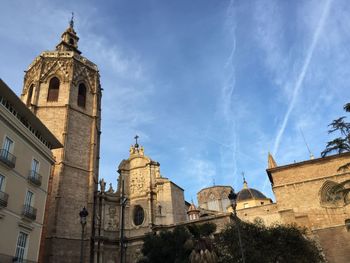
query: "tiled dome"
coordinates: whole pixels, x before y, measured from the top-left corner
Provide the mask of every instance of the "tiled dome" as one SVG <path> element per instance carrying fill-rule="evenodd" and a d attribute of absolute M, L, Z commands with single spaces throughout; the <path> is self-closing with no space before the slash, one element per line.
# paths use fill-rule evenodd
<path fill-rule="evenodd" d="M 237 201 L 241 201 L 255 199 L 267 199 L 267 198 L 264 194 L 257 190 L 252 188 L 245 188 L 238 192 L 237 197 Z"/>

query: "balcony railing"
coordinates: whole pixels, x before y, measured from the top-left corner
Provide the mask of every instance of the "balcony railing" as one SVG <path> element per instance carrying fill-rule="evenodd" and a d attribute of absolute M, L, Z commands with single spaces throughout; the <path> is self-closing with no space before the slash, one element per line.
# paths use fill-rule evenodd
<path fill-rule="evenodd" d="M 38 186 L 41 186 L 42 178 L 42 176 L 38 173 L 35 171 L 31 170 L 29 173 L 28 177 L 28 181 L 29 181 L 34 184 Z"/>
<path fill-rule="evenodd" d="M 8 167 L 13 168 L 15 167 L 16 159 L 16 157 L 8 151 L 4 149 L 0 149 L 0 161 L 8 166 Z"/>
<path fill-rule="evenodd" d="M 0 262 L 3 263 L 14 263 L 12 262 L 21 263 L 37 263 L 37 261 L 33 261 L 25 259 L 20 259 L 12 255 L 4 254 L 0 253 Z"/>
<path fill-rule="evenodd" d="M 37 209 L 29 205 L 25 205 L 24 204 L 23 209 L 22 215 L 26 218 L 31 220 L 35 220 L 36 219 Z"/>
<path fill-rule="evenodd" d="M 0 191 L 0 207 L 7 207 L 8 199 L 8 194 L 4 192 Z"/>

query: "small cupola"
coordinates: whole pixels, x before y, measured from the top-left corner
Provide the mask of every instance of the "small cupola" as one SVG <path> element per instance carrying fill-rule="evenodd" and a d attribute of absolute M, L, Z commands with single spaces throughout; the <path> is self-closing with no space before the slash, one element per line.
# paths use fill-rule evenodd
<path fill-rule="evenodd" d="M 72 17 L 69 23 L 69 27 L 65 30 L 61 36 L 61 42 L 56 46 L 56 50 L 59 51 L 73 51 L 79 54 L 81 54 L 81 53 L 78 49 L 78 44 L 79 38 L 76 33 L 74 29 L 74 15 L 72 12 Z"/>
<path fill-rule="evenodd" d="M 193 199 L 191 203 L 191 204 L 188 209 L 187 213 L 190 221 L 199 219 L 200 212 L 194 204 Z"/>

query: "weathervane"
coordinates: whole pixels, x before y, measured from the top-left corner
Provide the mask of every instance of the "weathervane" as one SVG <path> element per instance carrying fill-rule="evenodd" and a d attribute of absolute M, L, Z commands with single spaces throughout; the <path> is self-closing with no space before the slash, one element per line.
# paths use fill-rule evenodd
<path fill-rule="evenodd" d="M 70 27 L 73 28 L 74 26 L 74 12 L 71 13 L 72 15 L 69 25 L 70 23 Z"/>

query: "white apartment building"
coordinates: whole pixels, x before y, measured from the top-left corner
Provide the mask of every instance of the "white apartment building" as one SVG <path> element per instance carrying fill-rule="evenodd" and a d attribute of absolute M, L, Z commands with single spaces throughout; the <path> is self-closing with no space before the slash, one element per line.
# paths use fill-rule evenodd
<path fill-rule="evenodd" d="M 51 149 L 61 148 L 62 146 L 56 138 L 32 112 L 27 107 L 5 83 L 0 79 L 0 263 L 15 262 L 37 262 L 39 253 L 40 243 L 43 226 L 45 208 L 52 166 L 55 161 L 52 154 Z"/>

